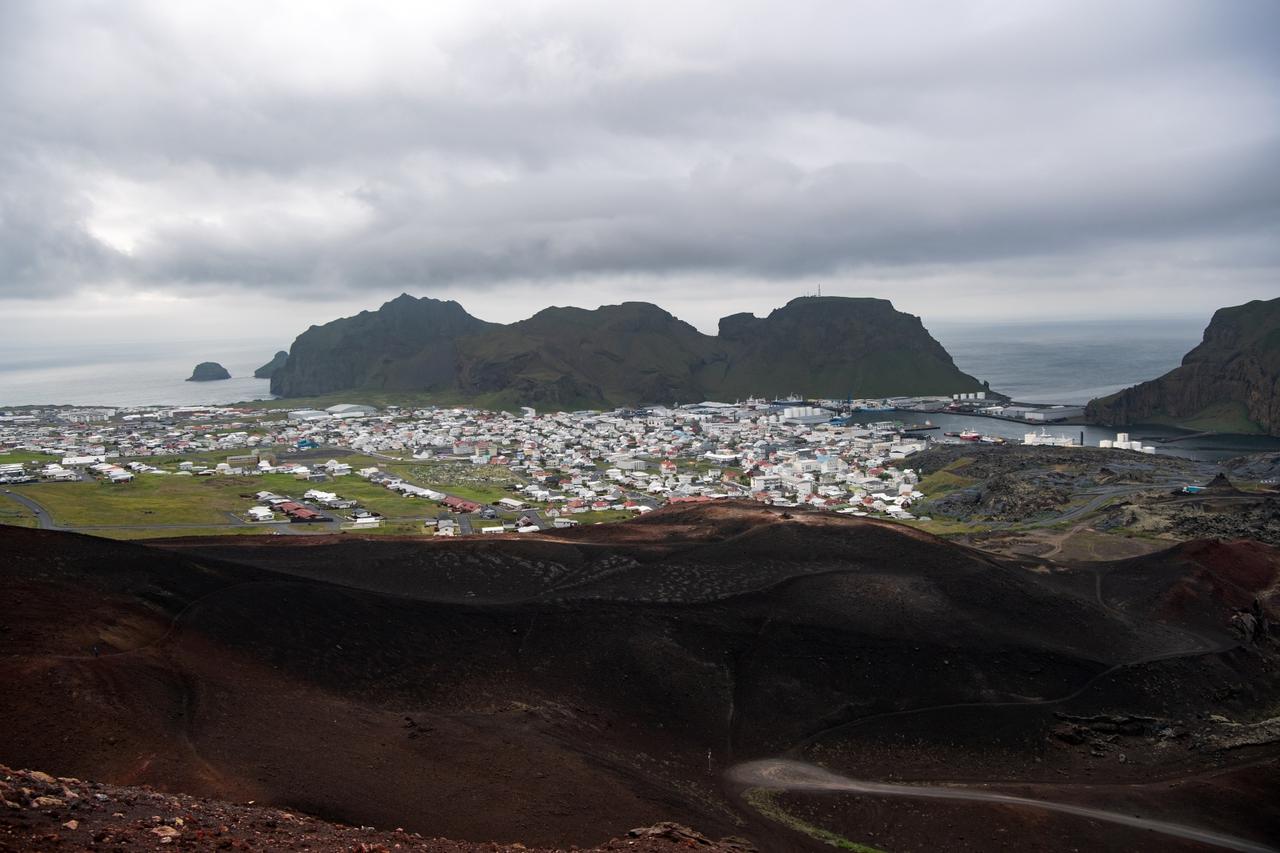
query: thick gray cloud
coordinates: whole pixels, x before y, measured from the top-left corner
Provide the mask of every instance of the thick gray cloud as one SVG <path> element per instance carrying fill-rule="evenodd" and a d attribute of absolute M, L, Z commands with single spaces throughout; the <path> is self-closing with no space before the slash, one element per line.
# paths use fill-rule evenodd
<path fill-rule="evenodd" d="M 645 4 L 412 4 L 371 15 L 366 4 L 15 2 L 0 5 L 0 298 L 62 297 L 81 291 L 201 294 L 237 286 L 261 294 L 307 293 L 324 298 L 460 288 L 489 293 L 589 280 L 603 302 L 632 297 L 638 279 L 657 301 L 696 280 L 728 297 L 748 282 L 793 296 L 794 284 L 824 277 L 847 288 L 952 287 L 963 279 L 998 311 L 1007 296 L 1065 282 L 1105 295 L 1120 281 L 1137 302 L 1168 296 L 1171 269 L 1189 270 L 1186 281 L 1217 280 L 1213 304 L 1257 295 L 1280 263 L 1280 7 L 1268 0 L 1221 2 L 795 3 Z"/>

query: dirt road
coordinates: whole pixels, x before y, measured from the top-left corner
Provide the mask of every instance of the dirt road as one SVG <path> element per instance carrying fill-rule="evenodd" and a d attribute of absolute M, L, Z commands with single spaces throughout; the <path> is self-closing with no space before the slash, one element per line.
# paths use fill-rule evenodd
<path fill-rule="evenodd" d="M 955 786 L 905 785 L 850 779 L 809 763 L 779 759 L 768 759 L 736 765 L 727 772 L 731 780 L 743 786 L 795 791 L 860 793 L 880 796 L 925 798 L 1001 804 L 1055 812 L 1123 825 L 1246 853 L 1277 853 L 1277 849 L 1254 841 L 1186 825 L 1099 809 Z"/>

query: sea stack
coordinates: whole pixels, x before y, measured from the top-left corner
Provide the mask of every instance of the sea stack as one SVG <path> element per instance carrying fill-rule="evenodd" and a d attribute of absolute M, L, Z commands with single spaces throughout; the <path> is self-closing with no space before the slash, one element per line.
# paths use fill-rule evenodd
<path fill-rule="evenodd" d="M 231 375 L 221 364 L 214 362 L 203 362 L 196 365 L 191 376 L 185 381 L 194 381 L 198 382 L 230 379 Z"/>
<path fill-rule="evenodd" d="M 278 351 L 271 360 L 254 371 L 254 377 L 260 379 L 271 379 L 275 372 L 284 366 L 288 358 L 288 353 L 285 351 Z"/>

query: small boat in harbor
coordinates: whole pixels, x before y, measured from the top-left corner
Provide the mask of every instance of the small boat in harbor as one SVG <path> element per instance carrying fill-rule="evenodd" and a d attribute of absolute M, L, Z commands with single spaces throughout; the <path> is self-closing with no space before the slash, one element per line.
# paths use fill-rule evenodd
<path fill-rule="evenodd" d="M 982 439 L 982 435 L 974 430 L 967 429 L 954 436 L 963 441 L 976 442 L 980 441 Z"/>

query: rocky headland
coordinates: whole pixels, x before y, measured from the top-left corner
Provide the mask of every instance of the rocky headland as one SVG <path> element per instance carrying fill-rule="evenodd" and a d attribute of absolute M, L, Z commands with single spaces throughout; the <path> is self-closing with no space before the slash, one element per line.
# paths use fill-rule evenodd
<path fill-rule="evenodd" d="M 1181 365 L 1165 375 L 1088 403 L 1087 416 L 1091 422 L 1112 426 L 1124 426 L 1142 423 L 1170 423 L 1198 430 L 1265 434 L 1280 437 L 1280 298 L 1265 301 L 1259 300 L 1217 311 L 1205 331 L 1202 342 L 1185 356 Z"/>

